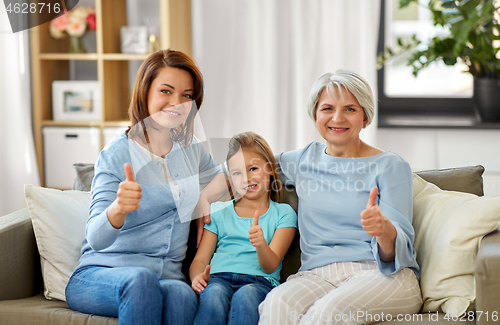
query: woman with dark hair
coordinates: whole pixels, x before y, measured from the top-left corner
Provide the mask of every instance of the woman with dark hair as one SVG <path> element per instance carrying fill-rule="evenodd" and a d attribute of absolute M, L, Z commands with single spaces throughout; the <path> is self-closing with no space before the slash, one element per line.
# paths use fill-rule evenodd
<path fill-rule="evenodd" d="M 199 184 L 215 181 L 206 187 L 208 192 L 213 184 L 226 184 L 220 167 L 193 135 L 194 118 L 203 101 L 203 81 L 201 73 L 193 61 L 181 51 L 161 50 L 150 55 L 139 68 L 129 109 L 131 125 L 127 131 L 115 137 L 101 152 L 95 166 L 95 174 L 92 185 L 92 199 L 80 261 L 66 287 L 66 300 L 71 309 L 85 313 L 117 317 L 120 324 L 192 324 L 198 305 L 197 297 L 186 281 L 181 269 L 186 253 L 191 217 L 200 196 Z"/>

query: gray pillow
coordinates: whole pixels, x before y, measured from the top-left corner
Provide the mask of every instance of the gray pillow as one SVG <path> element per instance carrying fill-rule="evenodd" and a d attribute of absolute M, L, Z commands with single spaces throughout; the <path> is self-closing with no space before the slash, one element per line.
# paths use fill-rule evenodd
<path fill-rule="evenodd" d="M 94 175 L 94 164 L 88 163 L 76 163 L 72 165 L 75 170 L 77 175 L 74 182 L 72 189 L 75 190 L 86 191 L 90 191 L 92 182 Z"/>
<path fill-rule="evenodd" d="M 422 171 L 415 173 L 425 180 L 436 185 L 443 190 L 464 192 L 474 194 L 480 196 L 484 196 L 483 187 L 483 180 L 482 175 L 485 169 L 480 165 L 475 166 L 471 166 L 455 168 L 441 169 Z"/>

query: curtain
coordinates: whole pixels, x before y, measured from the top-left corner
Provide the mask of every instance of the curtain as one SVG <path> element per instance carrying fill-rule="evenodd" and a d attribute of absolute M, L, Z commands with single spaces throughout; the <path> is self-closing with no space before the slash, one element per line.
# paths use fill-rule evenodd
<path fill-rule="evenodd" d="M 366 78 L 376 97 L 376 50 L 378 35 L 380 0 L 196 0 L 192 0 L 193 42 L 193 55 L 205 78 L 205 99 L 199 115 L 207 138 L 227 138 L 242 131 L 253 131 L 263 136 L 270 144 L 275 153 L 301 148 L 311 141 L 325 142 L 318 133 L 306 110 L 307 99 L 313 82 L 321 75 L 341 68 L 353 70 Z M 376 146 L 376 116 L 374 122 L 361 133 L 362 140 Z"/>
<path fill-rule="evenodd" d="M 13 34 L 5 8 L 1 3 L 0 11 L 0 139 L 0 216 L 13 212 L 26 206 L 24 196 L 24 184 L 40 185 L 32 129 L 31 104 L 30 64 L 29 45 L 29 31 L 23 31 Z"/>

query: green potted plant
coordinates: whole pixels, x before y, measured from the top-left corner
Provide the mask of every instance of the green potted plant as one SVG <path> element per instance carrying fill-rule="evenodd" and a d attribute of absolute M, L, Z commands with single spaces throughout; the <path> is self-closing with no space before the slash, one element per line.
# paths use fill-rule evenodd
<path fill-rule="evenodd" d="M 487 122 L 494 121 L 500 121 L 500 46 L 494 41 L 500 41 L 500 27 L 499 22 L 500 6 L 495 6 L 495 0 L 429 0 L 428 6 L 432 14 L 434 24 L 449 28 L 450 35 L 443 37 L 435 37 L 429 40 L 427 48 L 423 49 L 416 49 L 422 43 L 414 36 L 409 40 L 398 39 L 398 46 L 394 48 L 386 48 L 384 53 L 379 54 L 378 59 L 379 69 L 390 58 L 403 52 L 412 51 L 407 64 L 413 68 L 413 73 L 416 77 L 420 71 L 436 61 L 442 61 L 447 65 L 455 65 L 459 59 L 467 66 L 467 72 L 473 75 L 474 82 L 473 101 L 483 121 Z M 418 0 L 399 0 L 399 7 L 403 8 L 414 2 L 418 3 Z"/>

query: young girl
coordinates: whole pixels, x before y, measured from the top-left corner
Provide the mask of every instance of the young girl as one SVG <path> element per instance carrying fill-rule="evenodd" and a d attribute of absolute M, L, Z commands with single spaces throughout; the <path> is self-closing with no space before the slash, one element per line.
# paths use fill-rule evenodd
<path fill-rule="evenodd" d="M 199 305 L 194 324 L 258 324 L 258 306 L 272 288 L 279 285 L 281 262 L 291 243 L 296 232 L 297 218 L 295 211 L 287 204 L 279 204 L 281 197 L 281 185 L 275 158 L 267 142 L 260 136 L 252 132 L 235 135 L 229 142 L 229 149 L 226 161 L 230 177 L 233 195 L 239 199 L 226 202 L 216 202 L 211 205 L 211 223 L 206 225 L 201 243 L 190 268 L 190 275 L 193 290 L 199 294 Z"/>

